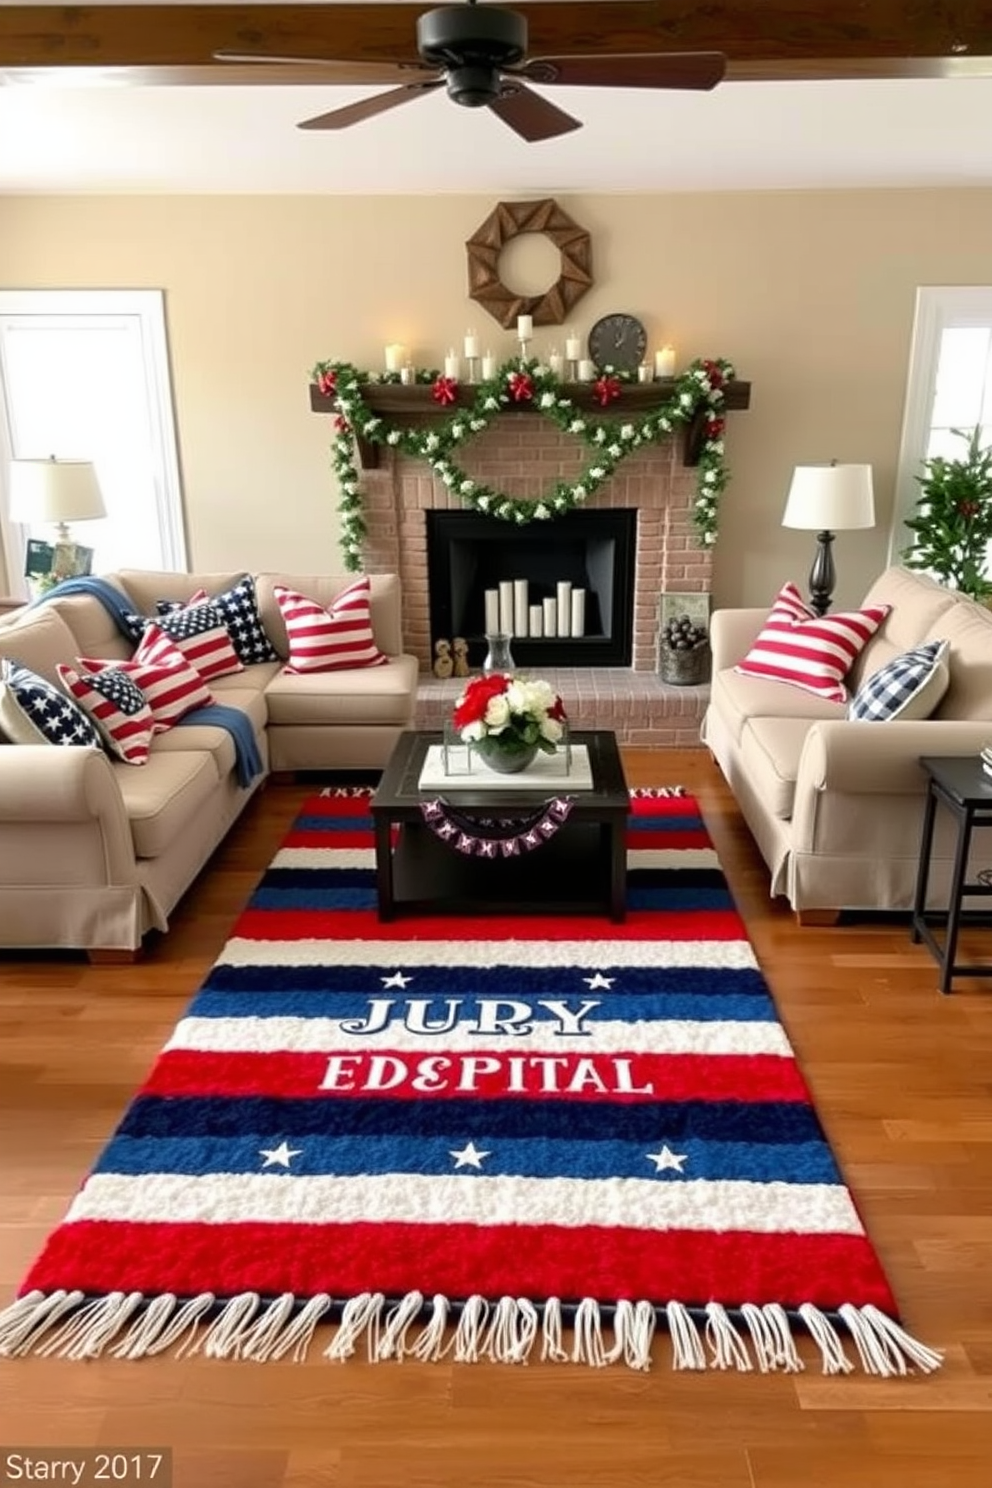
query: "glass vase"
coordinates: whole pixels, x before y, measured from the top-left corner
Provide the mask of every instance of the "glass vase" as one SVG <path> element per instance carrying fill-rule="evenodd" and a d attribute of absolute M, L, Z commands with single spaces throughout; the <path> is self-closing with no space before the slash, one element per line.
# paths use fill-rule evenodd
<path fill-rule="evenodd" d="M 487 650 L 482 669 L 485 675 L 493 673 L 513 673 L 515 666 L 510 647 L 511 636 L 507 633 L 497 632 L 486 635 Z"/>

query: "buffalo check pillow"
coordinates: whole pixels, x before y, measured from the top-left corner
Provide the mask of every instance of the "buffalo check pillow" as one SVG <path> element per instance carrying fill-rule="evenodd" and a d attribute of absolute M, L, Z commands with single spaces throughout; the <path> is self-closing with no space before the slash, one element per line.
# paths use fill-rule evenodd
<path fill-rule="evenodd" d="M 61 664 L 57 667 L 60 680 L 92 720 L 111 752 L 127 763 L 140 766 L 147 762 L 154 728 L 153 715 L 141 688 L 116 662 L 94 675 L 81 676 L 74 668 Z"/>
<path fill-rule="evenodd" d="M 370 603 L 370 582 L 367 575 L 363 575 L 338 595 L 329 609 L 293 590 L 276 586 L 274 594 L 286 627 L 289 645 L 288 672 L 303 673 L 378 666 L 389 660 L 376 646 L 372 629 Z"/>
<path fill-rule="evenodd" d="M 849 706 L 848 717 L 855 720 L 881 722 L 899 719 L 906 721 L 927 719 L 945 695 L 950 682 L 948 641 L 935 640 L 921 645 L 896 657 L 864 682 Z"/>
<path fill-rule="evenodd" d="M 111 667 L 121 671 L 133 679 L 141 690 L 152 713 L 155 732 L 164 732 L 173 727 L 189 712 L 213 703 L 214 698 L 199 672 L 156 622 L 147 625 L 142 639 L 133 657 L 128 660 L 117 662 L 88 658 L 77 658 L 77 665 L 85 677 L 92 677 Z"/>
<path fill-rule="evenodd" d="M 837 612 L 820 617 L 805 603 L 795 585 L 787 582 L 780 591 L 759 635 L 746 656 L 734 669 L 748 676 L 787 683 L 829 701 L 846 702 L 849 695 L 843 681 L 864 647 L 888 614 L 891 606 L 878 605 L 855 611 Z"/>
<path fill-rule="evenodd" d="M 45 679 L 15 661 L 5 659 L 0 662 L 0 736 L 15 745 L 45 744 L 102 748 L 101 737 L 88 717 L 75 701 Z"/>

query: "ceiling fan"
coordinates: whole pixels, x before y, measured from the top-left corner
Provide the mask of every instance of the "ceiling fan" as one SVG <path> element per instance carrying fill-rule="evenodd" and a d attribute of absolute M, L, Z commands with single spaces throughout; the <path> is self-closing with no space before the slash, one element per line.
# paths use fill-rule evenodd
<path fill-rule="evenodd" d="M 419 15 L 416 24 L 416 41 L 420 62 L 362 63 L 219 50 L 214 55 L 219 61 L 311 65 L 326 61 L 329 83 L 350 85 L 400 83 L 399 87 L 301 122 L 299 129 L 334 130 L 349 127 L 444 87 L 452 100 L 468 108 L 487 107 L 528 143 L 559 136 L 580 128 L 582 123 L 526 85 L 708 90 L 723 78 L 727 58 L 720 52 L 654 52 L 548 56 L 526 59 L 528 36 L 527 18 L 515 11 L 469 0 L 463 4 L 443 6 Z"/>

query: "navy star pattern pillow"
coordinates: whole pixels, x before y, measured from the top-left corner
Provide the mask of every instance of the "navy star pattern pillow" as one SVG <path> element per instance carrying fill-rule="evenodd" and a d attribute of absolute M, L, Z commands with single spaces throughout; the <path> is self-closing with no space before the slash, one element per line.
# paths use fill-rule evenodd
<path fill-rule="evenodd" d="M 250 574 L 246 576 L 226 592 L 212 597 L 210 604 L 220 610 L 235 650 L 240 660 L 246 665 L 281 660 L 264 628 L 258 608 L 254 584 Z"/>
<path fill-rule="evenodd" d="M 3 660 L 0 664 L 0 732 L 11 744 L 45 744 L 101 748 L 102 741 L 95 727 L 75 701 L 25 666 L 10 660 Z"/>

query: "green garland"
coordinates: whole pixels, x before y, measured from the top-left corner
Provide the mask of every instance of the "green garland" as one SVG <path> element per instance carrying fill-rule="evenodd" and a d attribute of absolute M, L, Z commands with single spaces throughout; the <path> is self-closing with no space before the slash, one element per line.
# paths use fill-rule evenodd
<path fill-rule="evenodd" d="M 363 397 L 364 386 L 400 382 L 399 374 L 369 374 L 344 361 L 321 361 L 312 369 L 311 378 L 325 395 L 333 396 L 337 429 L 332 445 L 332 463 L 340 488 L 341 544 L 346 570 L 359 571 L 366 527 L 356 455 L 356 437 L 427 461 L 443 484 L 469 508 L 516 524 L 552 519 L 584 504 L 612 477 L 623 459 L 643 445 L 660 442 L 691 421 L 701 408 L 706 411 L 692 519 L 701 545 L 712 546 L 716 542 L 719 499 L 730 478 L 724 459 L 725 386 L 736 374 L 727 359 L 698 359 L 676 378 L 669 400 L 646 414 L 624 416 L 622 384 L 633 381 L 632 375 L 607 368 L 592 388 L 608 404 L 618 404 L 611 416 L 589 415 L 568 397 L 558 375 L 536 360 L 515 359 L 502 364 L 494 376 L 475 387 L 471 406 L 454 408 L 445 421 L 426 430 L 395 428 L 370 410 Z M 592 452 L 586 468 L 572 480 L 559 480 L 548 494 L 537 500 L 511 497 L 469 476 L 451 457 L 461 445 L 482 431 L 505 409 L 530 405 L 563 431 L 581 439 Z M 415 381 L 432 386 L 435 399 L 442 405 L 452 401 L 457 385 L 432 370 L 418 369 Z"/>

